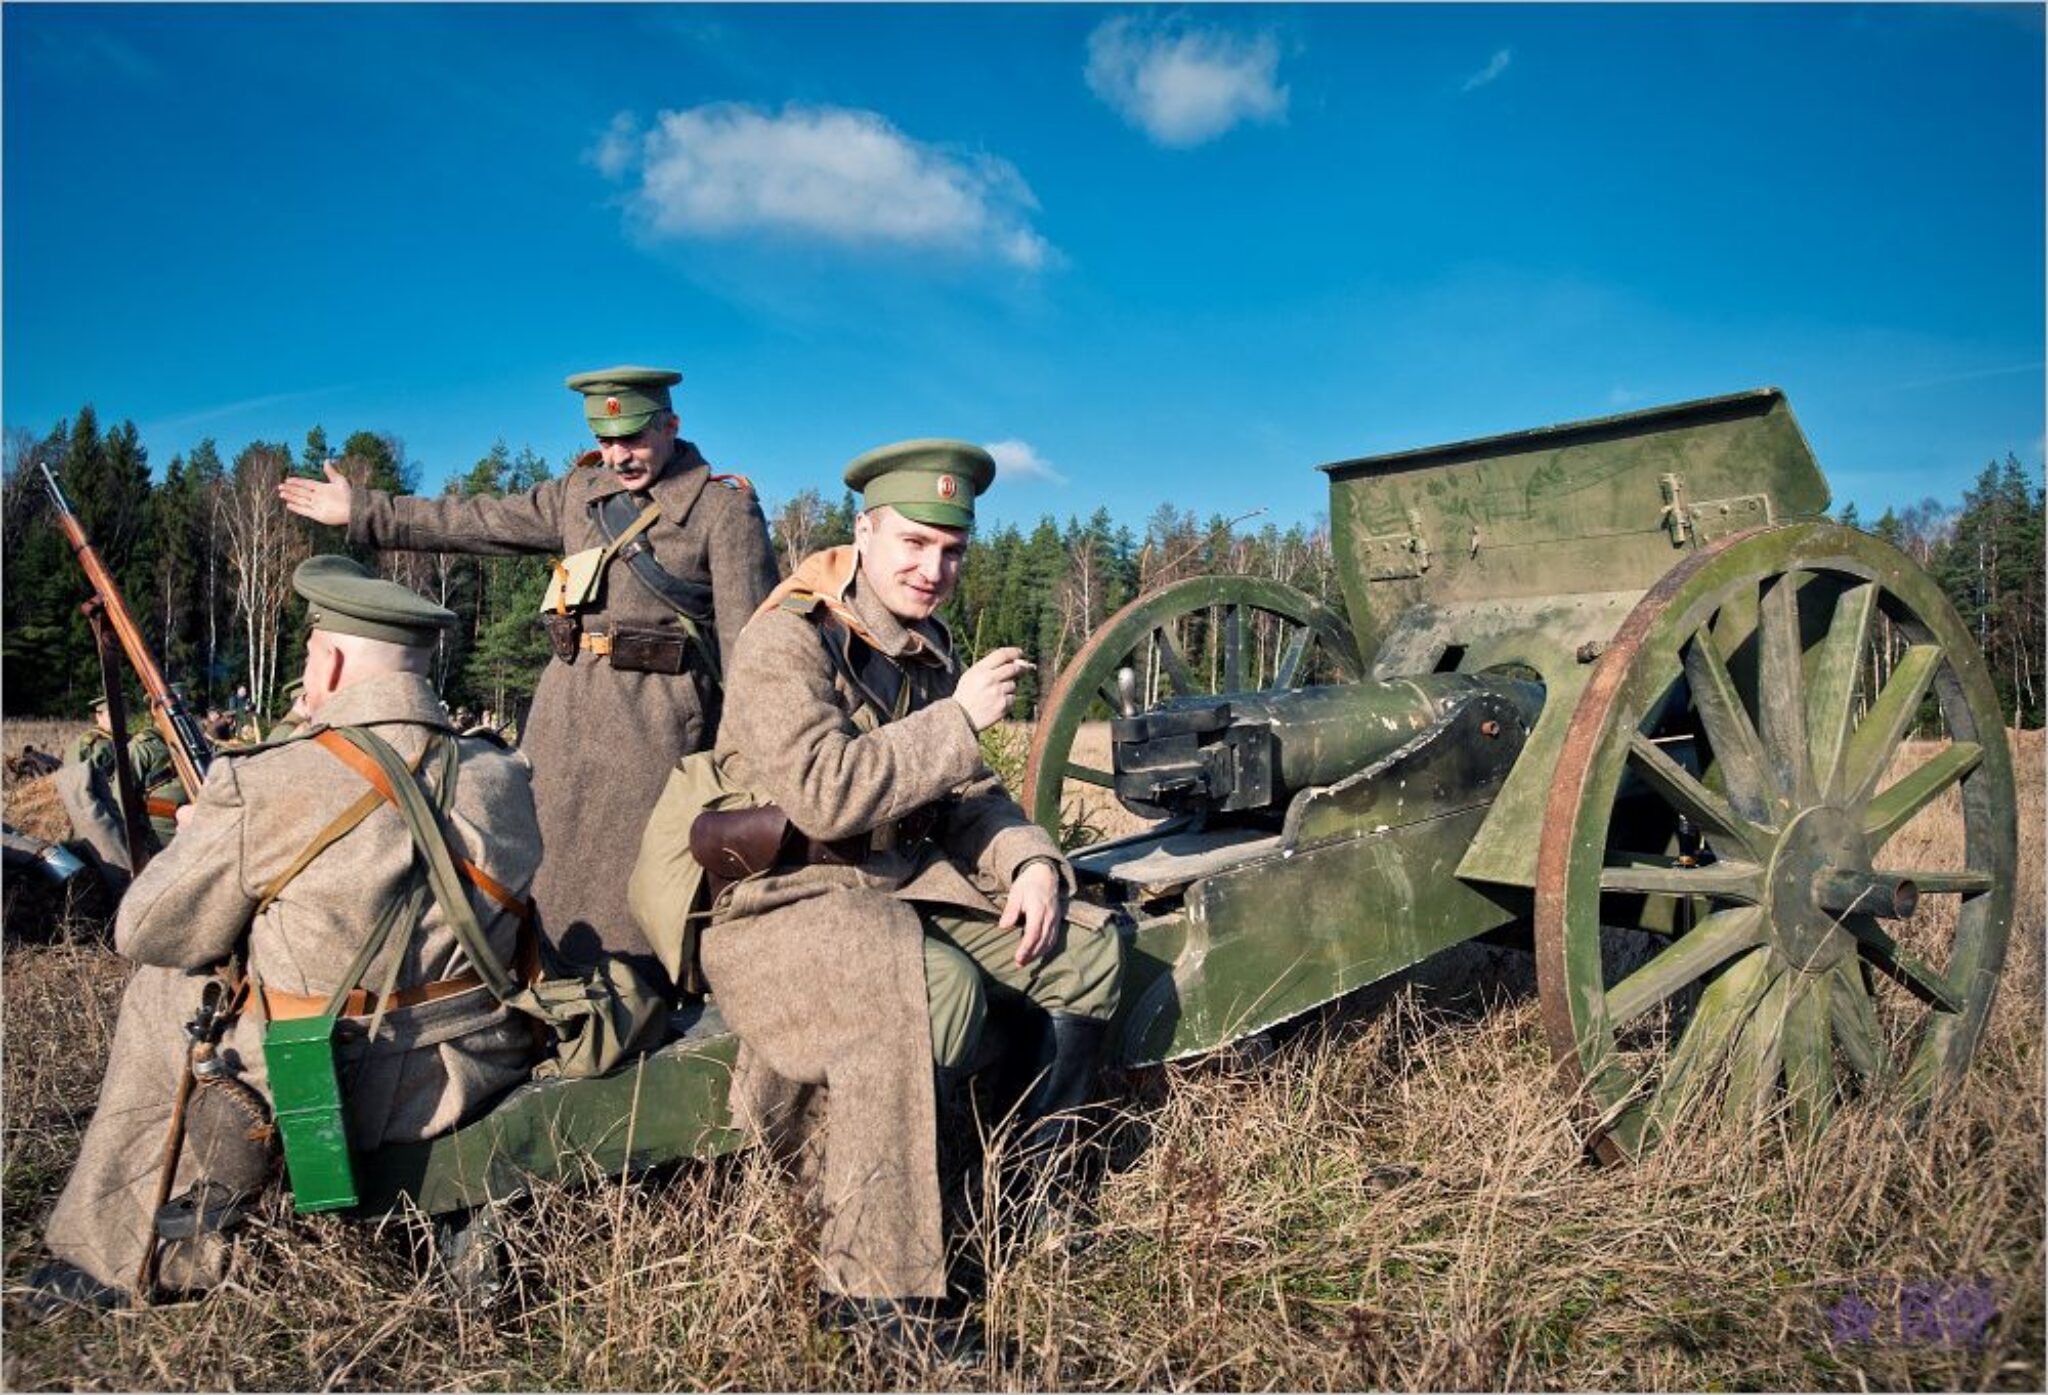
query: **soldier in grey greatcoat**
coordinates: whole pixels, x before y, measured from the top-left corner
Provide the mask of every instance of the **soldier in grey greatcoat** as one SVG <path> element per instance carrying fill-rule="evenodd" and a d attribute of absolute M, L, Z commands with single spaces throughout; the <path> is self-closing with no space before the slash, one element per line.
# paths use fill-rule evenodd
<path fill-rule="evenodd" d="M 297 740 L 215 759 L 197 800 L 180 815 L 180 836 L 135 879 L 115 922 L 116 948 L 138 964 L 123 999 L 97 1109 L 44 1234 L 57 1262 L 29 1277 L 46 1297 L 113 1305 L 136 1290 L 153 1230 L 175 1233 L 159 1254 L 157 1278 L 168 1289 L 203 1289 L 218 1281 L 226 1252 L 222 1231 L 267 1179 L 272 1163 L 263 1039 L 265 1021 L 320 1014 L 388 904 L 409 891 L 415 844 L 397 810 L 377 799 L 304 866 L 292 869 L 372 787 L 315 738 L 323 729 L 370 728 L 432 784 L 446 743 L 455 743 L 454 791 L 445 822 L 453 851 L 514 896 L 530 884 L 541 853 L 526 759 L 494 741 L 453 735 L 427 676 L 435 634 L 455 616 L 345 558 L 310 558 L 293 579 L 311 605 L 304 699 L 312 724 Z M 464 1123 L 529 1074 L 535 1053 L 528 1023 L 501 1005 L 472 969 L 438 904 L 428 898 L 423 919 L 401 924 L 343 1008 L 336 1055 L 353 1146 L 430 1138 Z M 191 1092 L 170 1214 L 176 1228 L 153 1210 L 187 1047 L 185 1027 L 230 955 L 244 955 L 249 993 L 218 1044 L 224 1074 L 199 1081 Z M 503 962 L 514 959 L 518 916 L 473 892 L 478 921 Z M 392 955 L 399 956 L 389 997 L 379 1004 Z"/>
<path fill-rule="evenodd" d="M 719 756 L 734 781 L 786 815 L 788 829 L 773 864 L 720 893 L 701 945 L 702 964 L 724 1016 L 744 1043 L 734 1087 L 735 1114 L 767 1127 L 766 1102 L 786 1105 L 809 1086 L 830 1090 L 823 1148 L 822 1318 L 829 1327 L 871 1324 L 889 1341 L 909 1341 L 946 1291 L 937 1172 L 934 1069 L 958 1071 L 972 1063 L 990 999 L 1025 1000 L 1048 1013 L 1042 1074 L 1023 1108 L 1027 1126 L 1088 1102 L 1119 994 L 1123 947 L 1114 929 L 1066 923 L 1062 907 L 1074 877 L 1051 837 L 1031 821 L 984 762 L 977 734 L 1008 713 L 1022 653 L 1000 648 L 961 673 L 937 610 L 954 590 L 973 515 L 971 502 L 995 472 L 987 452 L 962 442 L 920 440 L 869 452 L 847 470 L 847 485 L 864 493 L 853 546 L 814 555 L 765 603 L 736 645 Z M 926 1329 L 963 1351 L 975 1346 L 971 1330 L 956 1322 Z M 703 814 L 691 840 L 727 826 Z"/>
<path fill-rule="evenodd" d="M 278 490 L 288 509 L 321 522 L 347 526 L 349 541 L 377 547 L 489 554 L 558 553 L 565 557 L 546 617 L 556 654 L 541 676 L 519 743 L 531 759 L 546 855 L 533 892 L 543 930 L 572 957 L 588 960 L 598 948 L 627 956 L 657 984 L 668 979 L 628 909 L 625 889 L 644 825 L 676 760 L 711 745 L 717 724 L 718 676 L 744 623 L 778 578 L 763 515 L 750 485 L 740 476 L 714 475 L 694 444 L 679 438 L 669 389 L 682 375 L 668 370 L 621 367 L 571 377 L 598 445 L 565 474 L 513 497 L 412 497 L 353 487 L 330 465 L 325 482 L 288 478 Z"/>

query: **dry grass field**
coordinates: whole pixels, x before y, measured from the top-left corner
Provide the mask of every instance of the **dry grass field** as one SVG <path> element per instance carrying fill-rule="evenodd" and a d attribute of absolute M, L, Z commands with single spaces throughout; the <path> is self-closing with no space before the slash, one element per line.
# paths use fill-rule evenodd
<path fill-rule="evenodd" d="M 2021 914 L 1990 1028 L 1966 1084 L 1917 1132 L 1881 1099 L 1847 1105 L 1817 1140 L 1785 1126 L 1705 1127 L 1629 1169 L 1590 1166 L 1555 1086 L 1525 962 L 1506 951 L 1465 951 L 1288 1033 L 1273 1046 L 1123 1080 L 1121 1120 L 1090 1249 L 1048 1254 L 962 1211 L 957 1269 L 979 1272 L 982 1312 L 1005 1348 L 985 1370 L 902 1372 L 811 1330 L 810 1230 L 794 1192 L 749 1153 L 640 1180 L 546 1188 L 504 1216 L 510 1263 L 502 1296 L 488 1307 L 451 1300 L 437 1278 L 425 1223 L 404 1215 L 373 1226 L 272 1210 L 251 1230 L 226 1290 L 203 1302 L 33 1324 L 11 1291 L 4 1306 L 4 1385 L 18 1389 L 988 1388 L 993 1389 L 2043 1389 L 2043 741 L 2020 737 Z M 7 941 L 4 962 L 4 1273 L 11 1288 L 37 1257 L 33 1237 L 89 1117 L 123 973 L 77 917 Z M 1960 817 L 1937 806 L 1904 834 L 1918 866 L 1954 856 Z M 49 798 L 40 781 L 7 792 L 8 820 L 48 833 Z"/>

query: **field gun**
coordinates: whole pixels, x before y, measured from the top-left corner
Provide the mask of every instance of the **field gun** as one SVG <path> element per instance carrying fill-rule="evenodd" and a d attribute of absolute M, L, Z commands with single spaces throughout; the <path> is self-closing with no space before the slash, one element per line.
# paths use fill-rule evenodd
<path fill-rule="evenodd" d="M 1592 1148 L 1610 1161 L 1638 1153 L 1704 1100 L 1736 1113 L 1786 1100 L 1802 1119 L 1825 1120 L 1839 1095 L 1893 1083 L 1909 1106 L 1928 1099 L 1967 1067 L 1995 993 L 2012 916 L 2017 831 L 2012 767 L 1994 690 L 1973 639 L 1933 579 L 1885 542 L 1827 520 L 1828 488 L 1782 393 L 1770 389 L 1325 466 L 1341 611 L 1267 579 L 1207 575 L 1142 594 L 1095 631 L 1055 681 L 1036 725 L 1021 799 L 1048 829 L 1070 823 L 1077 790 L 1106 790 L 1150 826 L 1072 854 L 1083 885 L 1077 910 L 1118 924 L 1131 953 L 1114 1054 L 1126 1067 L 1193 1056 L 1290 1020 L 1462 942 L 1532 927 L 1545 1034 Z M 380 1153 L 368 1171 L 431 1211 L 472 1204 L 589 1159 L 611 1169 L 735 1147 L 723 1100 L 733 1043 L 710 1000 L 679 1015 L 679 1039 L 614 1078 L 523 1087 L 486 1118 L 435 1142 Z M 1964 851 L 1957 866 L 1878 866 L 1888 841 L 1944 796 L 1960 803 Z M 1926 897 L 1953 899 L 1955 913 L 1906 924 Z M 1107 727 L 1108 761 L 1081 759 L 1076 744 Z"/>

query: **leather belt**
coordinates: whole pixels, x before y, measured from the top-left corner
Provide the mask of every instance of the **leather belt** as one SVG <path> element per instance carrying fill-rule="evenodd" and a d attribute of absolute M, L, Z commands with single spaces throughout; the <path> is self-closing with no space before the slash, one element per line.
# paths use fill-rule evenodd
<path fill-rule="evenodd" d="M 382 1005 L 386 1011 L 395 1010 L 444 999 L 483 986 L 481 977 L 472 972 L 391 993 Z M 263 992 L 265 1010 L 272 1020 L 291 1020 L 316 1016 L 322 1013 L 331 994 L 305 995 L 286 992 L 265 986 Z M 368 1017 L 378 1009 L 377 1000 L 366 990 L 359 987 L 349 991 L 341 1004 L 340 1016 L 352 1018 Z"/>
<path fill-rule="evenodd" d="M 607 632 L 592 632 L 587 630 L 580 635 L 578 643 L 580 648 L 599 656 L 608 656 L 612 653 L 613 643 L 612 636 Z"/>

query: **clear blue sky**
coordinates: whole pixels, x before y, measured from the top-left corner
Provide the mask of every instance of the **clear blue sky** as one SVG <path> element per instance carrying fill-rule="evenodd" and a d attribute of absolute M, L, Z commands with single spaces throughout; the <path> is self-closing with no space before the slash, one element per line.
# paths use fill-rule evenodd
<path fill-rule="evenodd" d="M 1111 511 L 1136 527 L 1159 503 L 1297 522 L 1326 507 L 1319 463 L 1769 384 L 1785 388 L 1837 494 L 1866 510 L 1959 494 L 1985 462 L 2012 452 L 2038 471 L 2044 434 L 2044 55 L 2040 6 L 1371 6 L 1355 7 L 56 6 L 4 7 L 4 423 L 41 434 L 89 400 L 106 420 L 135 420 L 158 468 L 209 435 L 230 455 L 252 440 L 395 432 L 431 489 L 503 440 L 561 461 L 585 441 L 565 374 L 621 361 L 680 367 L 684 429 L 720 467 L 748 472 L 771 503 L 837 476 L 860 450 L 909 435 L 953 435 L 1002 445 L 994 518 Z"/>

